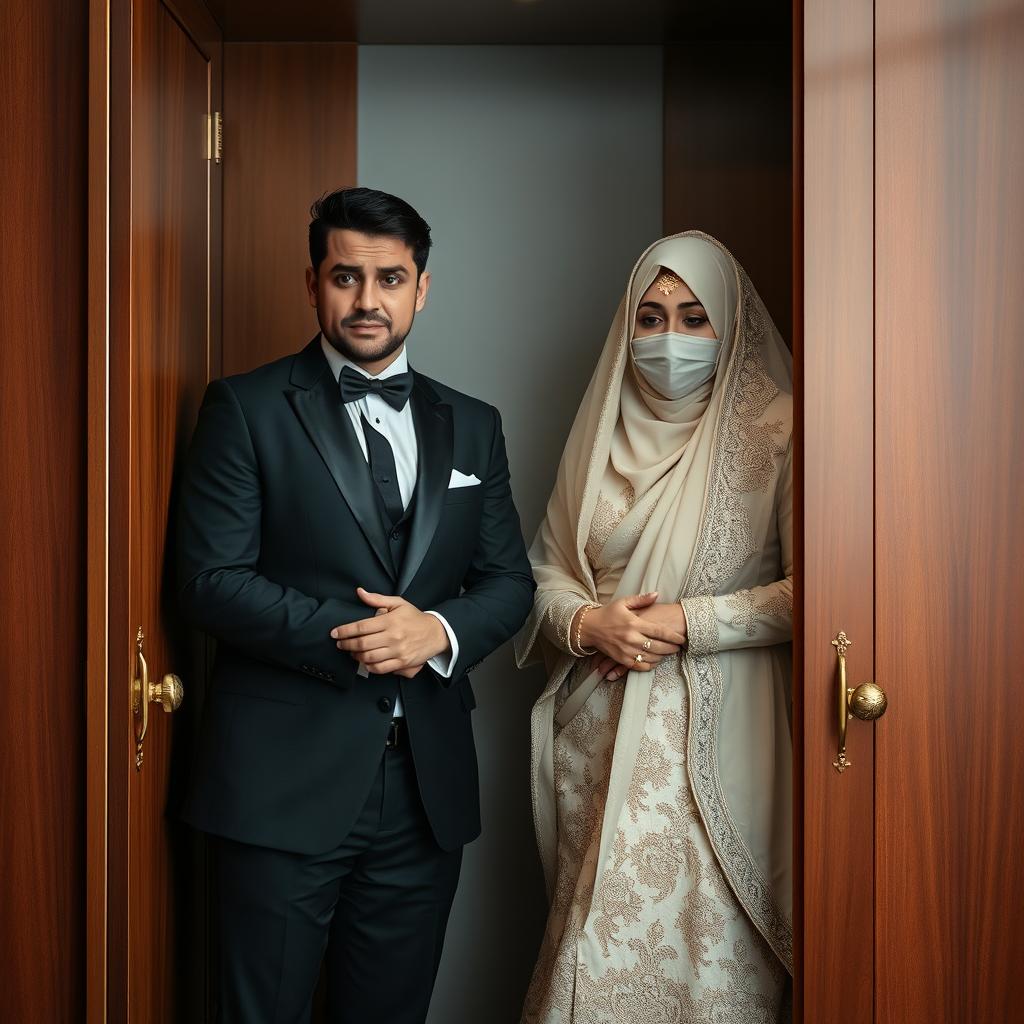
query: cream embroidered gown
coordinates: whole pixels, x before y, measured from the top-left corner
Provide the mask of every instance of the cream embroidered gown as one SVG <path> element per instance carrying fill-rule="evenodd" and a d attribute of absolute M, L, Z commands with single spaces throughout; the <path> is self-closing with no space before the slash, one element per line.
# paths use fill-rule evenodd
<path fill-rule="evenodd" d="M 627 797 L 628 816 L 624 814 L 612 846 L 613 859 L 596 894 L 592 887 L 624 681 L 602 682 L 564 728 L 555 728 L 553 762 L 558 821 L 557 876 L 546 930 L 522 1017 L 526 1024 L 777 1024 L 787 973 L 739 905 L 714 856 L 690 789 L 686 768 L 687 692 L 676 659 L 666 658 L 655 668 L 645 731 Z M 628 557 L 658 497 L 656 488 L 635 505 L 631 488 L 606 477 L 585 550 L 596 575 Z M 590 668 L 586 659 L 576 665 L 556 698 L 557 709 Z M 547 623 L 554 639 L 564 642 L 565 621 Z M 732 619 L 741 630 L 750 624 Z"/>

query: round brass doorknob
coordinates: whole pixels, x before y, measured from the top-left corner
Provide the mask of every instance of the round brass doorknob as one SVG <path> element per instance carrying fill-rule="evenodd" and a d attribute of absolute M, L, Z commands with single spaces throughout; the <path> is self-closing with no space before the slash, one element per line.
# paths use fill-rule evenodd
<path fill-rule="evenodd" d="M 180 706 L 183 698 L 183 685 L 181 679 L 174 674 L 169 673 L 164 675 L 160 683 L 149 683 L 149 700 L 160 704 L 165 712 L 172 712 Z"/>
<path fill-rule="evenodd" d="M 848 702 L 850 713 L 859 719 L 865 721 L 873 721 L 879 718 L 885 713 L 887 706 L 887 697 L 884 690 L 874 682 L 865 682 L 848 691 Z"/>

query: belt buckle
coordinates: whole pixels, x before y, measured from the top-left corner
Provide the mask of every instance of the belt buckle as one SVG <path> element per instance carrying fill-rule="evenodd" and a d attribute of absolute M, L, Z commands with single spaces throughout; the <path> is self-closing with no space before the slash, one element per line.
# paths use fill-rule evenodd
<path fill-rule="evenodd" d="M 386 749 L 394 750 L 398 748 L 400 744 L 400 721 L 396 718 L 392 718 L 388 731 L 385 746 Z"/>

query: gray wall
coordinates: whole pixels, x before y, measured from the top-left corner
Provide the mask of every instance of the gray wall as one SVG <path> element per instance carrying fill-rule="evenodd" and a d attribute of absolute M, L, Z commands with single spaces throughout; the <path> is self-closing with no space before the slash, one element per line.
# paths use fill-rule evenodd
<path fill-rule="evenodd" d="M 411 363 L 428 374 L 498 406 L 503 415 L 516 500 L 529 542 L 543 513 L 562 446 L 633 263 L 643 248 L 662 233 L 662 56 L 660 47 L 364 47 L 359 49 L 358 182 L 398 194 L 412 203 L 431 224 L 435 245 L 429 264 L 434 277 L 426 309 L 418 317 L 408 343 Z M 515 1023 L 538 946 L 546 909 L 529 804 L 529 712 L 544 679 L 537 669 L 518 672 L 508 644 L 473 673 L 478 702 L 475 725 L 480 763 L 484 834 L 468 848 L 430 1018 L 431 1024 Z"/>

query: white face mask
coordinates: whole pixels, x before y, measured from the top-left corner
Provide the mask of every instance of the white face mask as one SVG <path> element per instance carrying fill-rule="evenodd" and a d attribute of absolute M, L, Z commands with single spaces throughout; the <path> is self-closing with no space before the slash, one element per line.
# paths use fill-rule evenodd
<path fill-rule="evenodd" d="M 678 399 L 692 393 L 714 376 L 722 344 L 720 340 L 672 332 L 632 339 L 631 349 L 637 369 L 655 391 L 668 399 Z"/>

